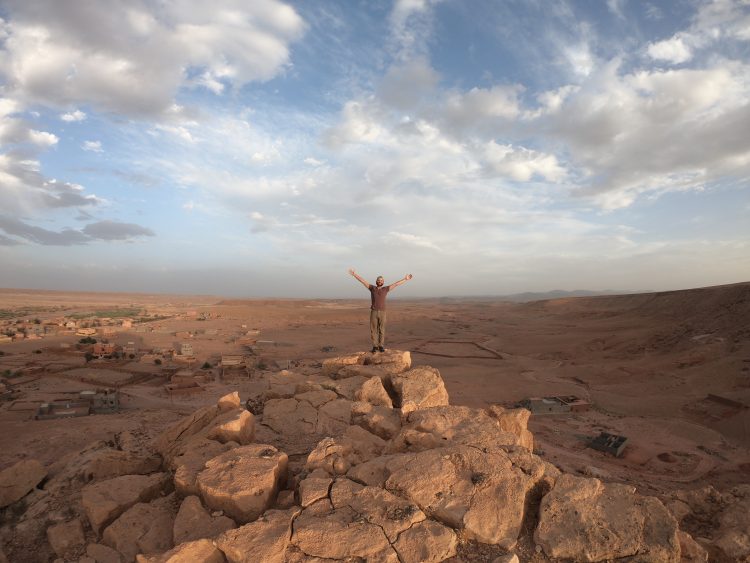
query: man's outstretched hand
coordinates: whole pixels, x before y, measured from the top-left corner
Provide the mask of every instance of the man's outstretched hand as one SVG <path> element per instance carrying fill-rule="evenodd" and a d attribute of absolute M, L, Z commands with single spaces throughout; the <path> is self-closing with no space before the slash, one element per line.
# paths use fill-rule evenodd
<path fill-rule="evenodd" d="M 352 268 L 351 267 L 348 271 L 349 274 L 353 276 L 357 275 L 356 274 L 355 270 Z"/>
<path fill-rule="evenodd" d="M 413 277 L 413 275 L 412 274 L 408 274 L 405 276 L 405 280 L 407 280 L 407 281 L 412 279 Z"/>

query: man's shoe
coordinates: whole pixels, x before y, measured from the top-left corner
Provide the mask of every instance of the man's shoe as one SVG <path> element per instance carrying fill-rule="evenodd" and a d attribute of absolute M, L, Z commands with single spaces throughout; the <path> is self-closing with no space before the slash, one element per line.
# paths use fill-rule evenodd
<path fill-rule="evenodd" d="M 385 350 L 383 346 L 381 346 L 377 349 L 381 352 L 385 352 Z"/>
<path fill-rule="evenodd" d="M 378 347 L 373 346 L 371 352 L 372 353 L 374 353 L 378 351 L 379 350 Z"/>

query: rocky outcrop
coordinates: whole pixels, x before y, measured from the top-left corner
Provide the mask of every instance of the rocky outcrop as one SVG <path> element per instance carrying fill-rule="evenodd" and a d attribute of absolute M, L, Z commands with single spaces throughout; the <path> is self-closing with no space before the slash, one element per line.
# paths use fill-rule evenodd
<path fill-rule="evenodd" d="M 36 460 L 23 460 L 0 472 L 0 508 L 5 507 L 21 499 L 33 489 L 47 476 L 47 472 L 42 464 Z"/>
<path fill-rule="evenodd" d="M 82 562 L 204 563 L 265 561 L 283 563 L 365 561 L 405 563 L 469 560 L 475 552 L 488 561 L 514 561 L 536 544 L 533 560 L 664 562 L 676 561 L 739 560 L 749 557 L 750 485 L 721 494 L 714 490 L 679 492 L 664 501 L 635 494 L 633 487 L 565 474 L 533 453 L 533 437 L 527 428 L 529 411 L 495 406 L 485 409 L 451 406 L 439 371 L 426 366 L 412 367 L 408 352 L 390 351 L 384 354 L 362 353 L 324 361 L 322 373 L 304 374 L 286 370 L 269 375 L 249 402 L 254 412 L 243 408 L 239 393 L 231 393 L 173 425 L 151 443 L 158 453 L 100 442 L 50 472 L 52 478 L 26 498 L 33 499 L 89 481 L 81 490 L 81 507 L 102 544 L 89 544 Z M 50 503 L 34 502 L 25 515 L 47 532 L 49 557 L 80 558 L 87 530 L 71 515 L 46 519 Z M 703 518 L 709 538 L 697 538 L 677 527 L 680 520 L 688 527 Z"/>
<path fill-rule="evenodd" d="M 633 487 L 614 483 L 606 484 L 596 479 L 563 474 L 556 482 L 552 490 L 542 499 L 538 526 L 534 538 L 549 557 L 589 562 L 594 562 L 627 557 L 637 557 L 637 561 L 662 562 L 679 562 L 680 552 L 677 523 L 661 502 L 657 498 L 637 495 Z"/>

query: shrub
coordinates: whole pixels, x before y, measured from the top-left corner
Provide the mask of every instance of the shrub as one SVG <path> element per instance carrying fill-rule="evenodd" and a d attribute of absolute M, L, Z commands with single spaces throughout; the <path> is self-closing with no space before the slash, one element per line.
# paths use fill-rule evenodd
<path fill-rule="evenodd" d="M 154 361 L 154 362 L 156 365 L 160 365 L 162 364 L 162 360 L 158 358 L 157 357 Z"/>
<path fill-rule="evenodd" d="M 131 353 L 130 353 L 128 357 L 130 358 L 128 359 L 132 359 L 131 360 L 135 358 L 135 354 Z"/>
<path fill-rule="evenodd" d="M 207 360 L 202 366 L 201 369 L 202 369 L 206 370 L 211 369 L 212 366 L 211 365 Z"/>
<path fill-rule="evenodd" d="M 35 349 L 33 353 L 37 354 L 41 354 L 42 352 L 42 350 L 40 349 Z"/>
<path fill-rule="evenodd" d="M 85 356 L 84 356 L 87 363 L 91 361 L 95 357 L 93 353 L 89 352 L 86 352 Z"/>

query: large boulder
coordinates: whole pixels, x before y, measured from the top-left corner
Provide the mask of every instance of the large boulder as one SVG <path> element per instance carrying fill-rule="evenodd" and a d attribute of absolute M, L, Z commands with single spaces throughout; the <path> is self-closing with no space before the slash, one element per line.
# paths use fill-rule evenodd
<path fill-rule="evenodd" d="M 415 524 L 400 534 L 397 541 L 393 543 L 394 548 L 398 554 L 400 563 L 429 563 L 442 561 L 455 555 L 458 541 L 456 534 L 452 529 L 432 520 L 425 520 Z"/>
<path fill-rule="evenodd" d="M 391 384 L 398 401 L 397 406 L 412 410 L 445 405 L 449 404 L 448 394 L 441 376 L 437 369 L 427 366 L 420 366 L 391 377 Z"/>
<path fill-rule="evenodd" d="M 388 394 L 382 383 L 382 378 L 375 376 L 364 382 L 360 389 L 356 391 L 355 396 L 356 400 L 369 403 L 374 406 L 381 406 L 391 408 L 393 407 L 392 399 Z"/>
<path fill-rule="evenodd" d="M 174 482 L 176 491 L 183 496 L 195 495 L 199 493 L 196 481 L 198 473 L 204 469 L 207 461 L 239 445 L 231 442 L 224 444 L 213 440 L 203 439 L 191 442 L 191 447 L 173 459 L 171 465 L 174 470 Z"/>
<path fill-rule="evenodd" d="M 539 523 L 534 535 L 535 540 L 549 557 L 587 562 L 595 562 L 627 557 L 636 557 L 639 562 L 679 562 L 680 552 L 677 523 L 673 517 L 657 498 L 636 495 L 634 487 L 621 484 L 604 484 L 598 479 L 578 477 L 563 473 L 557 480 L 553 488 L 541 501 Z"/>
<path fill-rule="evenodd" d="M 471 445 L 488 451 L 528 445 L 529 439 L 525 434 L 518 435 L 502 428 L 499 419 L 489 415 L 486 411 L 462 406 L 440 406 L 413 411 L 406 415 L 399 433 L 388 447 L 390 452 L 421 451 L 438 447 L 448 443 Z"/>
<path fill-rule="evenodd" d="M 364 357 L 364 353 L 359 353 L 351 355 L 326 359 L 322 362 L 322 375 L 327 376 L 331 376 L 337 373 L 341 369 L 346 366 L 359 364 L 361 359 Z"/>
<path fill-rule="evenodd" d="M 413 502 L 430 517 L 454 529 L 462 529 L 466 538 L 489 544 L 496 544 L 506 549 L 512 548 L 516 544 L 526 510 L 526 496 L 544 476 L 544 466 L 542 462 L 522 468 L 515 465 L 506 452 L 501 451 L 485 453 L 473 447 L 457 445 L 405 455 L 406 459 L 393 459 L 385 470 L 390 473 L 385 483 L 386 489 Z"/>
<path fill-rule="evenodd" d="M 217 405 L 219 411 L 223 412 L 235 410 L 241 407 L 241 401 L 238 390 L 223 396 L 218 400 Z"/>
<path fill-rule="evenodd" d="M 518 445 L 527 449 L 533 452 L 533 435 L 528 429 L 528 423 L 531 413 L 529 410 L 523 408 L 507 409 L 493 404 L 487 411 L 490 416 L 498 421 L 499 429 L 505 432 L 510 432 L 518 437 Z"/>
<path fill-rule="evenodd" d="M 176 546 L 184 542 L 193 541 L 205 538 L 211 539 L 228 530 L 236 528 L 236 524 L 232 519 L 225 516 L 213 516 L 205 509 L 197 496 L 189 496 L 184 499 L 174 520 L 173 533 L 173 542 Z"/>
<path fill-rule="evenodd" d="M 207 437 L 222 443 L 235 442 L 242 445 L 246 445 L 252 443 L 255 435 L 255 416 L 244 408 L 238 408 L 224 412 L 211 422 L 212 426 L 208 433 Z"/>
<path fill-rule="evenodd" d="M 214 510 L 222 510 L 239 523 L 246 523 L 254 520 L 274 503 L 278 492 L 286 482 L 288 458 L 286 454 L 269 445 L 253 444 L 232 449 L 208 461 L 202 471 L 198 474 L 197 483 L 200 494 L 206 506 Z"/>
<path fill-rule="evenodd" d="M 163 554 L 150 556 L 138 555 L 136 559 L 137 563 L 225 563 L 225 559 L 223 554 L 213 542 L 205 539 L 193 541 L 184 543 Z"/>
<path fill-rule="evenodd" d="M 220 411 L 218 406 L 211 406 L 200 408 L 192 414 L 179 421 L 163 432 L 153 440 L 152 445 L 153 449 L 161 455 L 168 464 L 174 456 L 182 452 L 185 442 L 204 429 L 214 420 Z"/>
<path fill-rule="evenodd" d="M 253 563 L 257 562 L 270 563 L 282 563 L 285 558 L 285 554 L 291 535 L 292 520 L 299 512 L 299 508 L 292 508 L 288 510 L 268 510 L 257 520 L 236 529 L 228 531 L 217 538 L 216 543 L 230 563 Z"/>
<path fill-rule="evenodd" d="M 174 523 L 174 494 L 149 503 L 137 503 L 126 511 L 103 531 L 102 542 L 120 552 L 127 562 L 132 562 L 139 553 L 149 554 L 160 553 L 168 550 L 174 545 L 172 540 Z"/>
<path fill-rule="evenodd" d="M 96 563 L 123 563 L 123 557 L 118 551 L 106 545 L 95 543 L 87 545 L 86 551 L 86 555 L 96 561 Z"/>
<path fill-rule="evenodd" d="M 0 474 L 0 508 L 5 507 L 21 499 L 32 490 L 47 476 L 47 472 L 42 464 L 36 460 L 23 460 L 3 470 Z"/>
<path fill-rule="evenodd" d="M 168 488 L 170 481 L 169 473 L 157 473 L 150 475 L 126 475 L 107 480 L 95 482 L 84 487 L 82 491 L 82 504 L 92 528 L 97 534 L 107 525 L 135 504 L 141 502 L 147 502 L 160 496 L 161 492 Z"/>
<path fill-rule="evenodd" d="M 330 436 L 336 436 L 341 434 L 350 425 L 352 408 L 352 402 L 345 399 L 336 399 L 326 403 L 319 408 L 316 429 L 318 434 Z"/>
<path fill-rule="evenodd" d="M 395 436 L 401 429 L 401 416 L 398 410 L 382 406 L 375 406 L 370 403 L 360 401 L 352 404 L 351 411 L 351 424 L 357 425 L 387 441 Z"/>
<path fill-rule="evenodd" d="M 263 411 L 263 424 L 282 435 L 289 435 L 312 434 L 316 432 L 318 412 L 308 401 L 291 398 L 281 399 L 272 399 L 266 402 Z"/>

